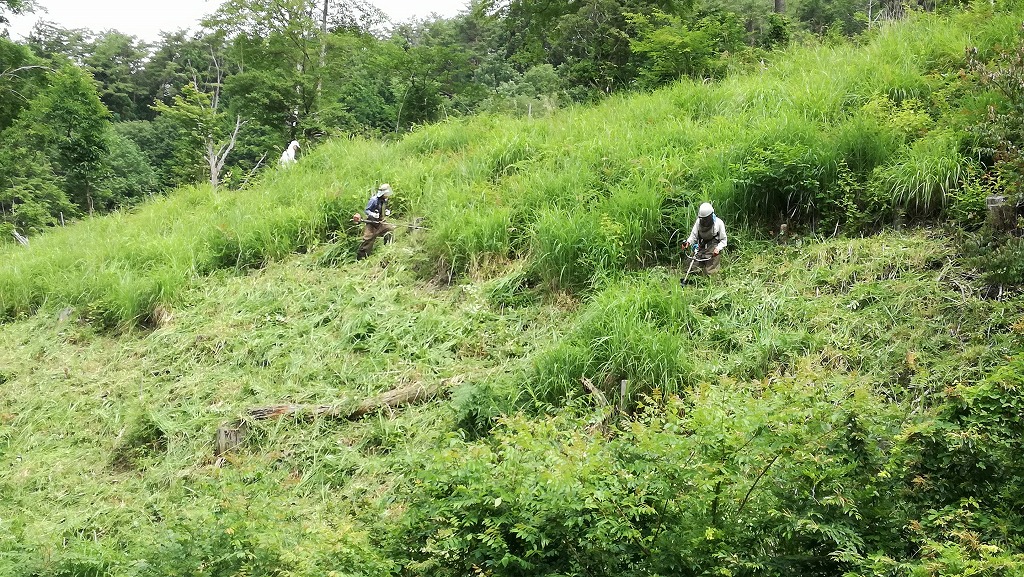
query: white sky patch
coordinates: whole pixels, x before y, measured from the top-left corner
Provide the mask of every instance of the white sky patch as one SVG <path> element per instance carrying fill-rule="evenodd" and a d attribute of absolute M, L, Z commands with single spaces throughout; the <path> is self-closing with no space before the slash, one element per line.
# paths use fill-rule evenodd
<path fill-rule="evenodd" d="M 23 39 L 39 19 L 53 22 L 65 28 L 87 28 L 96 32 L 113 29 L 149 42 L 158 41 L 161 30 L 171 32 L 185 28 L 196 29 L 200 20 L 217 9 L 221 2 L 217 0 L 41 0 L 37 3 L 43 8 L 31 14 L 11 17 L 9 33 L 13 40 Z M 370 0 L 396 23 L 415 18 L 425 18 L 435 13 L 443 17 L 451 17 L 465 10 L 469 0 Z"/>

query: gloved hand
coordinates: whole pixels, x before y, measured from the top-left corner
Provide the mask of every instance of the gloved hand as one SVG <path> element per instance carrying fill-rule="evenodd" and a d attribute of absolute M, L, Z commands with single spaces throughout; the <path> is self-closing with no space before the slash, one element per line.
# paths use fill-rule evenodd
<path fill-rule="evenodd" d="M 389 216 L 391 215 L 391 211 L 390 209 L 386 209 L 385 212 L 385 216 Z"/>

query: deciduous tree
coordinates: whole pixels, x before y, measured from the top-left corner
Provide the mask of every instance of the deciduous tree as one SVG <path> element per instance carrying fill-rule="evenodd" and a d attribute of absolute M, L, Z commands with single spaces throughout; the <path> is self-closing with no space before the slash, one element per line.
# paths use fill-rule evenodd
<path fill-rule="evenodd" d="M 220 176 L 227 159 L 237 142 L 239 132 L 245 121 L 238 115 L 233 119 L 220 107 L 219 90 L 212 93 L 202 92 L 195 84 L 185 85 L 180 95 L 175 96 L 170 106 L 158 101 L 156 109 L 176 124 L 179 137 L 175 153 L 175 159 L 180 165 L 182 171 L 197 172 L 199 166 L 205 167 L 211 185 L 216 188 L 220 182 Z"/>
<path fill-rule="evenodd" d="M 0 131 L 8 127 L 28 104 L 42 86 L 47 69 L 45 61 L 35 57 L 27 47 L 0 37 Z"/>
<path fill-rule="evenodd" d="M 11 136 L 9 142 L 46 155 L 65 193 L 81 210 L 91 213 L 96 209 L 96 198 L 103 160 L 108 153 L 105 136 L 110 126 L 109 113 L 100 101 L 93 80 L 81 69 L 68 65 L 51 75 L 49 79 L 50 86 L 36 97 L 28 108 L 8 131 Z"/>
<path fill-rule="evenodd" d="M 126 35 L 115 31 L 109 31 L 98 36 L 89 46 L 89 53 L 84 59 L 84 63 L 100 86 L 100 96 L 101 100 L 116 120 L 122 121 L 133 120 L 144 117 L 150 104 L 142 76 L 149 46 L 135 37 Z"/>

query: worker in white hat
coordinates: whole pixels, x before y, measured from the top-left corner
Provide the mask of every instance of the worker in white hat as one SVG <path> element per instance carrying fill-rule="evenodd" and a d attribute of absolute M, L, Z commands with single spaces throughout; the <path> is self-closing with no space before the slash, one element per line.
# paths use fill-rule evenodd
<path fill-rule="evenodd" d="M 683 251 L 695 245 L 695 254 L 692 260 L 691 266 L 695 266 L 702 272 L 709 275 L 717 272 L 720 268 L 721 251 L 727 246 L 727 236 L 724 222 L 717 216 L 711 203 L 706 201 L 698 209 L 698 217 L 687 240 L 681 247 Z"/>

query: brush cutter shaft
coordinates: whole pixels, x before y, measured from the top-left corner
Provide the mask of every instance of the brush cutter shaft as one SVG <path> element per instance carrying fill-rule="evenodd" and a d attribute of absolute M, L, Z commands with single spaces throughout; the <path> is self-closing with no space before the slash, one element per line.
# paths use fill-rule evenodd
<path fill-rule="evenodd" d="M 686 272 L 682 280 L 681 279 L 681 284 L 685 285 L 688 279 L 689 274 L 693 270 L 695 263 L 703 263 L 712 260 L 713 256 L 701 256 L 699 259 L 698 255 L 703 254 L 695 251 L 689 256 L 689 264 Z"/>
<path fill-rule="evenodd" d="M 416 230 L 429 230 L 428 228 L 421 226 L 416 225 L 409 223 L 393 223 L 397 226 L 400 226 Z"/>
<path fill-rule="evenodd" d="M 375 221 L 364 219 L 357 213 L 353 215 L 351 221 L 357 224 L 368 224 L 379 225 L 384 221 Z M 415 230 L 429 230 L 428 228 L 408 223 L 391 223 L 393 225 Z"/>

